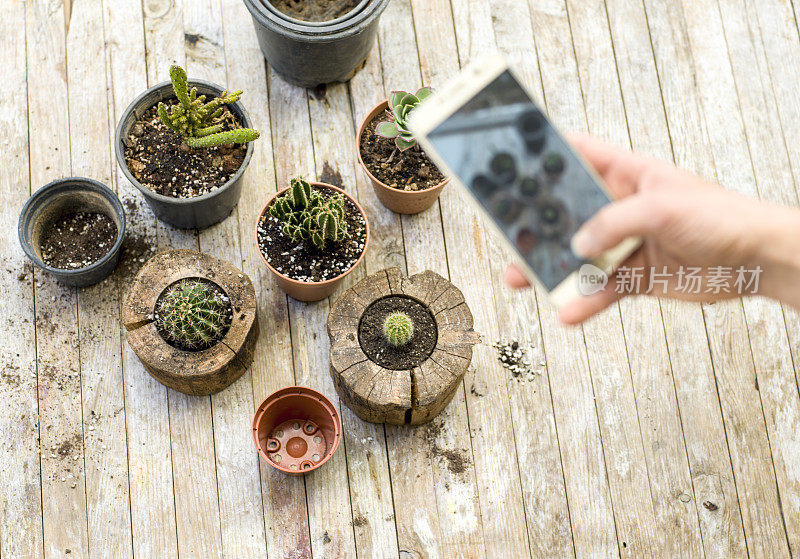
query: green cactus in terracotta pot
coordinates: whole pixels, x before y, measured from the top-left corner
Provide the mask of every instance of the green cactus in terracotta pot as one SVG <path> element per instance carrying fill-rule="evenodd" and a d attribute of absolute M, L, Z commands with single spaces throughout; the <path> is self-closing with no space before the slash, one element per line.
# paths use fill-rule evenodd
<path fill-rule="evenodd" d="M 183 349 L 194 350 L 206 349 L 219 341 L 224 335 L 229 324 L 229 303 L 221 298 L 221 294 L 209 283 L 195 279 L 186 279 L 170 287 L 161 298 L 157 306 L 157 321 L 160 327 L 159 331 L 167 341 Z"/>
<path fill-rule="evenodd" d="M 275 199 L 269 208 L 269 214 L 283 222 L 283 232 L 295 242 L 311 242 L 318 250 L 324 250 L 328 241 L 337 242 L 348 237 L 348 227 L 345 218 L 344 196 L 338 192 L 328 197 L 324 196 L 301 177 L 291 179 L 290 187 L 285 194 Z"/>
<path fill-rule="evenodd" d="M 380 136 L 394 139 L 396 147 L 401 151 L 405 151 L 416 146 L 417 142 L 413 135 L 409 130 L 407 122 L 411 111 L 432 94 L 433 90 L 428 87 L 422 87 L 414 94 L 403 91 L 396 91 L 391 94 L 388 100 L 389 108 L 391 112 L 392 120 L 380 122 L 376 127 L 375 133 Z"/>
<path fill-rule="evenodd" d="M 386 339 L 389 344 L 394 347 L 400 347 L 409 343 L 413 336 L 414 332 L 414 325 L 412 319 L 406 314 L 398 310 L 387 315 L 383 325 L 383 332 Z"/>
<path fill-rule="evenodd" d="M 223 105 L 237 102 L 242 94 L 241 90 L 230 93 L 223 91 L 221 95 L 205 103 L 206 95 L 198 95 L 196 87 L 188 88 L 186 72 L 179 66 L 173 65 L 170 69 L 170 78 L 178 103 L 169 107 L 160 101 L 157 108 L 159 119 L 169 128 L 182 135 L 186 144 L 192 148 L 204 148 L 235 143 L 247 143 L 258 138 L 261 134 L 253 129 L 245 128 L 223 131 L 223 124 L 221 120 L 224 110 Z"/>

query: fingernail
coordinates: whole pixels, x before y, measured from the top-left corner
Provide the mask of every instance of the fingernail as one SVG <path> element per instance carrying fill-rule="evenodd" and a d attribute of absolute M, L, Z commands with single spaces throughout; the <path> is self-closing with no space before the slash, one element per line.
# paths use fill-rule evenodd
<path fill-rule="evenodd" d="M 591 256 L 591 238 L 587 231 L 582 228 L 571 238 L 571 249 L 575 255 L 581 258 L 587 258 Z"/>

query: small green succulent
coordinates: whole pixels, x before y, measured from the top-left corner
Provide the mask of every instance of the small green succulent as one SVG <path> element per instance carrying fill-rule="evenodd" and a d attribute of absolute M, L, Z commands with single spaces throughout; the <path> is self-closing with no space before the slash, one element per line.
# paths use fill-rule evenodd
<path fill-rule="evenodd" d="M 173 65 L 170 69 L 170 76 L 174 92 L 179 103 L 168 108 L 163 102 L 159 102 L 157 109 L 160 120 L 168 127 L 183 136 L 186 144 L 193 148 L 204 148 L 234 143 L 247 143 L 258 138 L 261 134 L 253 129 L 245 128 L 223 131 L 222 115 L 224 110 L 222 105 L 236 102 L 242 94 L 241 90 L 230 93 L 223 91 L 221 95 L 206 103 L 206 95 L 197 95 L 197 87 L 188 88 L 186 72 L 179 66 Z"/>
<path fill-rule="evenodd" d="M 186 279 L 171 287 L 160 300 L 157 310 L 157 319 L 161 326 L 162 335 L 170 342 L 188 350 L 198 350 L 210 347 L 220 340 L 226 330 L 228 314 L 226 301 L 222 300 L 218 291 L 208 283 L 194 279 Z"/>
<path fill-rule="evenodd" d="M 344 205 L 344 196 L 338 192 L 327 198 L 301 177 L 291 179 L 289 190 L 285 194 L 275 199 L 269 208 L 269 214 L 283 222 L 283 232 L 295 242 L 310 242 L 320 250 L 324 250 L 328 241 L 339 242 L 348 236 Z"/>
<path fill-rule="evenodd" d="M 394 138 L 396 147 L 401 151 L 407 150 L 417 145 L 417 141 L 409 130 L 407 123 L 410 112 L 432 94 L 433 90 L 428 87 L 422 87 L 414 94 L 403 91 L 396 91 L 391 94 L 388 101 L 391 112 L 392 120 L 380 122 L 376 128 L 376 134 L 383 137 Z"/>
<path fill-rule="evenodd" d="M 412 338 L 414 333 L 414 325 L 412 319 L 406 314 L 400 311 L 396 311 L 389 314 L 384 321 L 383 330 L 384 335 L 388 343 L 394 347 L 399 347 L 408 344 Z"/>

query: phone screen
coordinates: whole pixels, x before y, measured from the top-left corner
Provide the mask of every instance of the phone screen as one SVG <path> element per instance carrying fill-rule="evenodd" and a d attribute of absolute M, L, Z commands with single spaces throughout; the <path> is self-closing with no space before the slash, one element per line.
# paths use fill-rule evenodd
<path fill-rule="evenodd" d="M 580 226 L 611 200 L 572 149 L 546 118 L 510 72 L 504 71 L 454 113 L 428 133 L 428 138 L 440 156 L 489 213 L 492 218 L 548 290 L 552 290 L 587 261 L 574 255 L 570 247 L 571 238 Z"/>

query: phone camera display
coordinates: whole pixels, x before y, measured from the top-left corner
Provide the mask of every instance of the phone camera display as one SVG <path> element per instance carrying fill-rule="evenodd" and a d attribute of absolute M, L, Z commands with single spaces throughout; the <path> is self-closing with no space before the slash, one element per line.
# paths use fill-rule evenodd
<path fill-rule="evenodd" d="M 497 225 L 548 289 L 553 289 L 585 262 L 570 250 L 571 237 L 584 222 L 610 201 L 591 175 L 510 73 L 504 72 L 429 133 L 428 137 L 440 155 L 487 210 Z"/>

